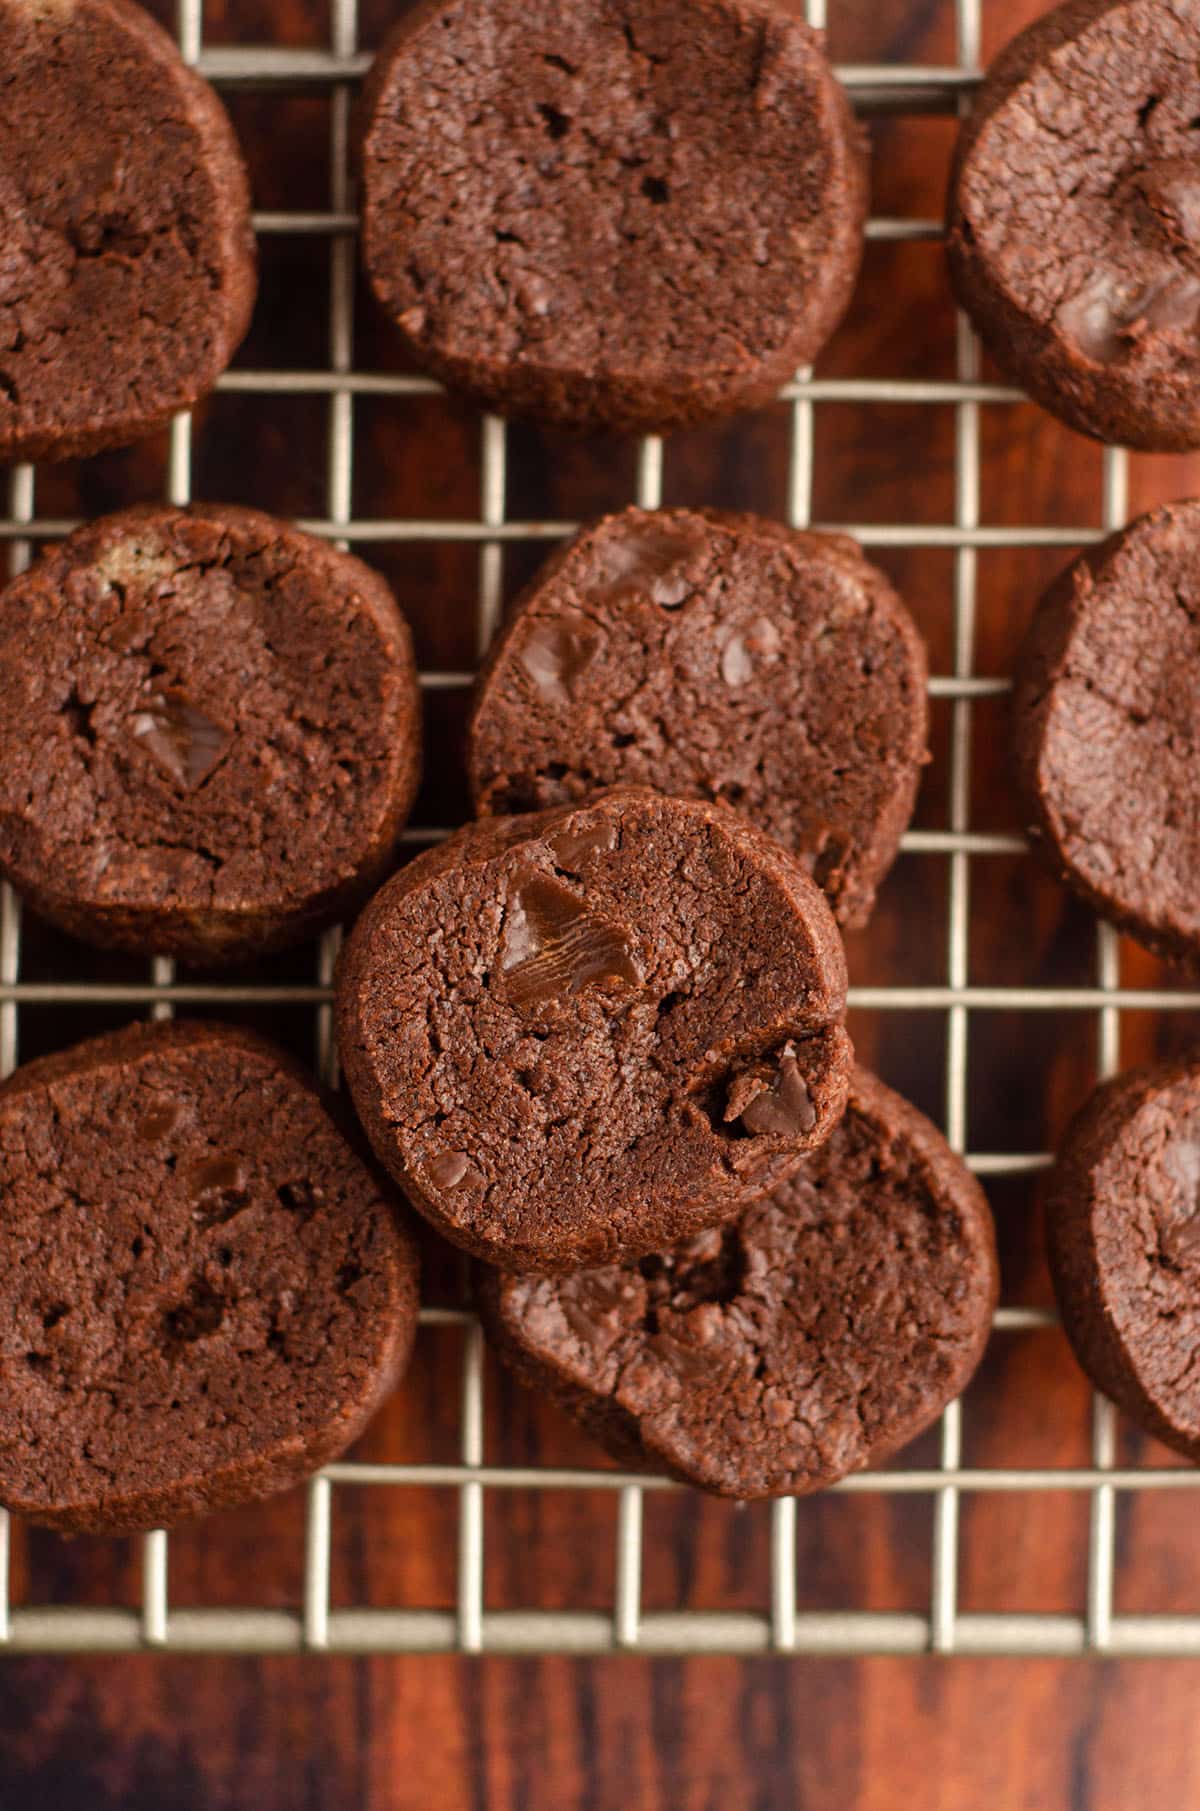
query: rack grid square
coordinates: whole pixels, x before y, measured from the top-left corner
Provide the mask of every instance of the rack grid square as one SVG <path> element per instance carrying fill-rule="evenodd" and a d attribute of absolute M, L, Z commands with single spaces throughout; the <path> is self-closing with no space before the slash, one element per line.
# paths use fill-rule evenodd
<path fill-rule="evenodd" d="M 1117 1500 L 1123 1492 L 1196 1488 L 1200 1474 L 1178 1466 L 1120 1466 L 1113 1409 L 1095 1398 L 1089 1465 L 980 1467 L 965 1463 L 963 1405 L 945 1411 L 935 1464 L 854 1476 L 835 1488 L 840 1496 L 925 1497 L 932 1503 L 929 1600 L 924 1610 L 800 1610 L 797 1589 L 797 1502 L 770 1505 L 770 1594 L 759 1610 L 649 1609 L 643 1606 L 643 1522 L 648 1495 L 679 1490 L 666 1479 L 591 1467 L 488 1465 L 485 1450 L 483 1342 L 468 1307 L 425 1307 L 421 1327 L 454 1329 L 461 1342 L 457 1459 L 450 1463 L 338 1462 L 311 1481 L 307 1491 L 302 1595 L 296 1607 L 172 1607 L 167 1533 L 143 1536 L 140 1606 L 35 1605 L 9 1601 L 9 1518 L 0 1511 L 0 1648 L 11 1651 L 331 1652 L 810 1653 L 1200 1654 L 1200 1615 L 1120 1614 L 1115 1606 Z M 981 520 L 981 414 L 1021 399 L 1019 390 L 983 379 L 975 335 L 958 319 L 952 378 L 816 378 L 804 371 L 782 393 L 791 410 L 787 516 L 796 527 L 812 523 L 815 411 L 827 403 L 945 407 L 954 415 L 953 521 L 831 524 L 872 548 L 945 550 L 953 563 L 950 670 L 931 679 L 931 695 L 950 711 L 947 827 L 909 831 L 904 851 L 946 863 L 946 940 L 938 983 L 853 987 L 852 1006 L 885 1014 L 938 1014 L 945 1023 L 943 1126 L 981 1177 L 1021 1178 L 1047 1166 L 1047 1153 L 968 1151 L 971 1015 L 989 1011 L 1089 1014 L 1096 1024 L 1098 1073 L 1118 1067 L 1122 1010 L 1196 1012 L 1200 994 L 1183 986 L 1122 987 L 1117 937 L 1098 928 L 1093 982 L 1064 987 L 975 985 L 969 956 L 973 865 L 1024 851 L 1021 836 L 971 827 L 972 725 L 977 706 L 1006 692 L 1006 681 L 975 672 L 978 559 L 984 549 L 1075 548 L 1125 520 L 1129 477 L 1125 453 L 1105 448 L 1097 521 L 994 527 Z M 371 58 L 360 49 L 355 0 L 333 0 L 327 50 L 204 44 L 203 0 L 176 0 L 180 50 L 222 89 L 312 90 L 329 97 L 329 195 L 327 208 L 256 213 L 258 234 L 327 240 L 329 304 L 325 369 L 232 369 L 218 392 L 256 399 L 265 411 L 280 397 L 325 399 L 328 441 L 324 513 L 303 525 L 346 546 L 458 542 L 478 550 L 474 655 L 484 654 L 504 607 L 506 548 L 550 543 L 572 530 L 572 522 L 509 517 L 509 432 L 498 417 L 480 421 L 478 514 L 463 519 L 369 518 L 355 515 L 355 412 L 360 399 L 385 399 L 397 409 L 440 388 L 420 375 L 355 369 L 357 253 L 350 151 L 352 95 Z M 488 1609 L 484 1537 L 487 1492 L 615 1492 L 611 1609 Z M 1082 1495 L 1090 1509 L 1085 1601 L 1076 1612 L 960 1609 L 960 1512 L 966 1499 L 1003 1492 Z M 311 1008 L 314 1058 L 324 1080 L 337 1084 L 329 995 L 340 932 L 322 938 L 311 983 L 178 981 L 171 961 L 154 960 L 144 981 L 23 981 L 21 906 L 7 886 L 0 894 L 0 1073 L 18 1063 L 21 1008 L 51 1005 L 95 1006 L 168 1016 L 178 1007 Z M 449 1488 L 457 1495 L 457 1582 L 453 1607 L 434 1609 L 331 1603 L 333 1527 L 339 1493 L 353 1486 L 389 1491 Z M 839 69 L 860 111 L 902 114 L 961 113 L 979 79 L 982 0 L 954 0 L 956 62 L 943 66 L 860 64 Z M 25 569 L 35 544 L 69 532 L 70 518 L 38 515 L 34 468 L 13 469 L 0 531 L 11 573 Z M 652 436 L 637 447 L 634 495 L 643 508 L 661 505 L 670 447 Z M 192 496 L 192 422 L 181 415 L 170 431 L 165 492 L 177 504 Z M 928 218 L 873 218 L 867 236 L 885 242 L 937 240 L 941 224 Z M 1054 1325 L 1047 1309 L 1010 1304 L 996 1314 L 997 1340 Z M 421 672 L 427 694 L 465 692 L 474 672 L 440 667 Z M 447 832 L 425 826 L 406 833 L 409 844 L 426 843 Z M 825 0 L 807 0 L 810 22 L 825 27 Z"/>

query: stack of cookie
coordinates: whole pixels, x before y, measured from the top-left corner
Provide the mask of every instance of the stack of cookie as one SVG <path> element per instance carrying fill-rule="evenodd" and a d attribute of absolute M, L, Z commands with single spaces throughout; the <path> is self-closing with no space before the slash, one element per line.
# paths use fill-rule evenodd
<path fill-rule="evenodd" d="M 885 1457 L 935 1420 L 979 1363 L 998 1291 L 994 1231 L 978 1184 L 928 1120 L 852 1060 L 841 928 L 864 926 L 912 812 L 927 742 L 925 647 L 903 601 L 852 541 L 711 510 L 627 511 L 587 527 L 538 574 L 495 642 L 477 691 L 466 756 L 477 821 L 393 873 L 418 780 L 421 714 L 408 627 L 378 574 L 287 524 L 241 508 L 135 509 L 79 529 L 0 597 L 0 868 L 31 906 L 77 938 L 211 966 L 286 946 L 364 907 L 342 954 L 335 995 L 340 1054 L 365 1141 L 287 1056 L 228 1026 L 139 1025 L 25 1067 L 0 1089 L 0 1259 L 9 1278 L 0 1416 L 0 1501 L 63 1529 L 143 1529 L 284 1487 L 346 1448 L 403 1370 L 416 1320 L 416 1258 L 385 1171 L 420 1215 L 477 1261 L 477 1300 L 496 1348 L 619 1458 L 737 1498 L 813 1490 Z M 865 148 L 818 40 L 786 0 L 427 1 L 386 42 L 366 89 L 361 126 L 365 267 L 417 361 L 492 408 L 570 427 L 660 431 L 761 403 L 821 350 L 854 286 L 866 207 Z M 255 288 L 246 177 L 220 104 L 130 0 L 0 5 L 9 76 L 0 179 L 17 196 L 0 229 L 0 452 L 57 458 L 130 441 L 209 389 L 244 333 Z M 1189 134 L 1200 117 L 1200 24 L 1166 0 L 1071 0 L 1003 56 L 964 129 L 951 190 L 951 270 L 997 359 L 1078 428 L 1159 448 L 1199 443 L 1200 180 Z M 1183 504 L 1144 520 L 1064 574 L 1035 619 L 1018 686 L 1019 768 L 1044 845 L 1098 910 L 1174 956 L 1200 948 L 1193 729 L 1200 702 L 1200 506 Z M 1054 1254 L 1069 1330 L 1100 1383 L 1165 1436 L 1200 1451 L 1200 1392 L 1187 1382 L 1200 1295 L 1198 1070 L 1189 1067 L 1120 1083 L 1074 1131 L 1054 1195 Z"/>

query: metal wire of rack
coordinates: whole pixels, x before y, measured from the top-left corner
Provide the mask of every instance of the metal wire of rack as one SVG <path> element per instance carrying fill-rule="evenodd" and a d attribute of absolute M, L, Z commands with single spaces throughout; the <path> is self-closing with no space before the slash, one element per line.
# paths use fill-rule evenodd
<path fill-rule="evenodd" d="M 851 1476 L 836 1491 L 930 1496 L 934 1504 L 930 1601 L 926 1613 L 858 1609 L 801 1613 L 797 1604 L 795 1500 L 771 1505 L 771 1597 L 762 1611 L 642 1610 L 642 1526 L 644 1495 L 681 1488 L 666 1479 L 599 1469 L 493 1466 L 484 1463 L 483 1352 L 479 1325 L 467 1309 L 424 1308 L 422 1326 L 456 1326 L 463 1332 L 458 1461 L 450 1465 L 338 1462 L 308 1485 L 303 1595 L 299 1610 L 170 1606 L 167 1533 L 143 1536 L 141 1608 L 15 1605 L 9 1601 L 9 1517 L 0 1509 L 0 1652 L 351 1652 L 916 1654 L 1200 1655 L 1200 1617 L 1114 1613 L 1117 1492 L 1196 1488 L 1200 1471 L 1116 1465 L 1115 1414 L 1100 1396 L 1094 1399 L 1090 1466 L 965 1468 L 961 1403 L 943 1414 L 938 1465 Z M 968 934 L 972 858 L 1022 852 L 1022 837 L 971 830 L 971 716 L 976 702 L 1005 692 L 1007 682 L 974 674 L 977 556 L 981 548 L 1072 547 L 1099 539 L 1126 518 L 1126 454 L 1105 449 L 1100 525 L 989 527 L 980 522 L 980 408 L 1021 399 L 1020 390 L 980 380 L 978 342 L 959 317 L 954 380 L 816 379 L 804 371 L 781 393 L 793 410 L 788 514 L 794 526 L 826 526 L 811 520 L 814 407 L 823 402 L 952 405 L 955 412 L 955 510 L 952 524 L 829 524 L 867 546 L 953 550 L 953 671 L 930 679 L 930 696 L 951 702 L 949 827 L 908 832 L 904 849 L 949 858 L 948 932 L 943 985 L 851 988 L 852 1006 L 945 1014 L 944 1124 L 949 1140 L 980 1176 L 1018 1176 L 1046 1168 L 1049 1154 L 966 1151 L 969 1015 L 994 1008 L 1096 1014 L 1100 1073 L 1117 1069 L 1121 1010 L 1183 1011 L 1200 1009 L 1200 991 L 1121 988 L 1116 934 L 1098 926 L 1095 985 L 1064 988 L 972 986 Z M 434 540 L 478 545 L 476 654 L 484 653 L 501 615 L 505 545 L 557 540 L 576 525 L 507 517 L 507 431 L 499 417 L 482 419 L 479 515 L 472 520 L 364 519 L 353 514 L 355 400 L 439 392 L 426 377 L 354 370 L 353 313 L 356 256 L 348 141 L 352 89 L 371 62 L 358 48 L 356 0 L 333 0 L 328 50 L 203 46 L 203 0 L 177 0 L 177 38 L 184 57 L 218 85 L 312 89 L 331 95 L 329 209 L 255 214 L 256 231 L 328 239 L 331 301 L 326 370 L 231 370 L 217 387 L 227 392 L 328 398 L 326 513 L 301 525 L 344 546 Z M 611 1611 L 487 1610 L 484 1585 L 484 1492 L 528 1489 L 616 1491 L 618 1504 Z M 959 1510 L 964 1493 L 1084 1492 L 1091 1502 L 1085 1613 L 965 1613 L 958 1608 Z M 458 1504 L 456 1609 L 330 1607 L 333 1493 L 341 1486 L 455 1488 Z M 18 1009 L 24 1004 L 122 1005 L 168 1017 L 178 1005 L 312 1005 L 318 1069 L 328 1083 L 337 1080 L 329 994 L 340 932 L 323 938 L 311 986 L 180 984 L 169 959 L 155 959 L 146 983 L 30 983 L 21 981 L 21 906 L 7 885 L 0 890 L 0 1075 L 18 1063 Z M 957 63 L 945 67 L 845 65 L 838 72 L 862 111 L 959 113 L 979 79 L 981 0 L 955 0 Z M 28 565 L 34 542 L 69 533 L 73 520 L 37 516 L 34 468 L 14 468 L 0 530 L 13 574 Z M 172 423 L 167 472 L 167 500 L 186 504 L 191 494 L 191 417 Z M 664 442 L 651 436 L 639 442 L 635 501 L 650 509 L 662 503 Z M 939 238 L 938 220 L 873 218 L 867 237 L 893 241 Z M 1037 1308 L 1000 1307 L 994 1329 L 1000 1336 L 1055 1324 L 1053 1314 Z M 469 687 L 473 671 L 423 671 L 420 684 L 431 692 Z M 406 833 L 410 843 L 429 843 L 447 832 L 423 827 Z M 825 26 L 825 0 L 806 0 L 810 23 Z"/>

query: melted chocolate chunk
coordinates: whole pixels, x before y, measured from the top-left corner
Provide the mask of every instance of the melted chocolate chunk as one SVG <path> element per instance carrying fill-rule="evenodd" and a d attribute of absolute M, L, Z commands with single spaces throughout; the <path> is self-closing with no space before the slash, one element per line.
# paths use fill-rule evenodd
<path fill-rule="evenodd" d="M 725 641 L 721 661 L 721 675 L 727 686 L 741 686 L 754 677 L 758 666 L 777 659 L 782 641 L 779 629 L 770 619 L 762 617 L 755 620 L 743 632 L 736 632 Z"/>
<path fill-rule="evenodd" d="M 521 651 L 521 664 L 538 692 L 559 702 L 571 700 L 576 680 L 588 669 L 596 654 L 601 638 L 593 623 L 576 612 L 565 612 L 557 622 L 540 626 L 526 641 Z"/>
<path fill-rule="evenodd" d="M 610 602 L 634 598 L 647 599 L 667 610 L 678 608 L 696 587 L 687 567 L 704 555 L 708 539 L 696 520 L 653 512 L 639 517 L 629 534 L 606 543 L 589 588 L 595 597 Z"/>
<path fill-rule="evenodd" d="M 156 1106 L 137 1121 L 135 1129 L 137 1137 L 145 1143 L 154 1144 L 166 1138 L 179 1122 L 180 1110 L 176 1103 L 168 1101 Z"/>
<path fill-rule="evenodd" d="M 603 1332 L 636 1289 L 636 1282 L 622 1269 L 613 1267 L 587 1273 L 581 1276 L 579 1288 L 571 1294 L 569 1307 L 565 1308 L 570 1323 L 579 1337 L 589 1339 Z"/>
<path fill-rule="evenodd" d="M 556 865 L 568 872 L 576 872 L 589 856 L 610 852 L 617 846 L 617 827 L 609 822 L 601 821 L 580 830 L 561 830 L 547 838 L 547 846 L 551 849 Z"/>
<path fill-rule="evenodd" d="M 1079 345 L 1089 358 L 1104 364 L 1130 352 L 1145 333 L 1193 329 L 1200 315 L 1200 277 L 1182 270 L 1159 277 L 1147 285 L 1118 283 L 1102 274 L 1058 310 L 1059 328 Z"/>
<path fill-rule="evenodd" d="M 439 1188 L 449 1190 L 464 1188 L 476 1188 L 482 1185 L 484 1179 L 478 1169 L 462 1151 L 445 1151 L 436 1155 L 425 1164 L 425 1169 L 432 1183 Z"/>
<path fill-rule="evenodd" d="M 225 1318 L 226 1304 L 222 1296 L 202 1280 L 197 1280 L 190 1287 L 183 1301 L 165 1313 L 164 1324 L 167 1341 L 189 1344 L 210 1336 L 219 1330 Z"/>
<path fill-rule="evenodd" d="M 233 1154 L 220 1154 L 206 1159 L 195 1165 L 187 1172 L 189 1184 L 198 1196 L 244 1187 L 246 1176 L 244 1165 L 240 1156 Z"/>
<path fill-rule="evenodd" d="M 226 1223 L 244 1210 L 249 1204 L 251 1198 L 247 1188 L 247 1172 L 242 1158 L 235 1154 L 227 1153 L 205 1158 L 185 1171 L 185 1182 L 194 1195 L 193 1218 L 201 1225 L 209 1227 Z"/>
<path fill-rule="evenodd" d="M 809 1089 L 797 1061 L 794 1046 L 786 1045 L 776 1066 L 761 1065 L 736 1077 L 731 1083 L 724 1117 L 727 1123 L 739 1121 L 750 1135 L 789 1137 L 810 1130 L 815 1123 L 816 1115 Z"/>
<path fill-rule="evenodd" d="M 517 1006 L 526 1009 L 572 997 L 592 987 L 640 987 L 644 977 L 634 949 L 632 933 L 593 912 L 569 889 L 550 877 L 530 875 L 509 898 L 501 946 L 501 966 L 509 999 Z"/>
<path fill-rule="evenodd" d="M 146 749 L 164 772 L 179 785 L 190 790 L 199 786 L 212 772 L 231 744 L 233 734 L 204 714 L 181 689 L 173 689 L 165 693 L 153 695 L 132 720 L 131 733 Z"/>
<path fill-rule="evenodd" d="M 121 615 L 103 634 L 103 639 L 117 654 L 125 654 L 148 642 L 153 632 L 154 624 L 152 617 L 135 607 L 124 609 Z"/>
<path fill-rule="evenodd" d="M 1134 175 L 1133 180 L 1136 197 L 1144 212 L 1149 230 L 1157 232 L 1168 249 L 1183 261 L 1194 264 L 1200 256 L 1200 163 L 1194 157 L 1177 157 L 1155 160 Z"/>

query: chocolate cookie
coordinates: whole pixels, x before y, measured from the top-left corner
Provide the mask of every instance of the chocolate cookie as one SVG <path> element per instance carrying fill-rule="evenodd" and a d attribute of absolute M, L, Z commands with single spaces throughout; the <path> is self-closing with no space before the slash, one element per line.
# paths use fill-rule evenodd
<path fill-rule="evenodd" d="M 668 1244 L 734 1215 L 829 1134 L 845 1102 L 849 1046 L 842 1024 L 846 981 L 840 938 L 822 895 L 788 854 L 730 811 L 628 788 L 613 790 L 586 806 L 472 826 L 402 870 L 365 909 L 343 953 L 337 984 L 338 1031 L 346 1078 L 374 1149 L 420 1210 L 452 1241 L 504 1268 L 556 1272 Z"/>
<path fill-rule="evenodd" d="M 521 811 L 573 801 L 613 782 L 648 784 L 670 794 L 731 803 L 801 858 L 846 926 L 863 925 L 911 815 L 927 742 L 926 659 L 916 627 L 885 577 L 844 537 L 797 533 L 756 517 L 672 509 L 649 514 L 633 508 L 590 527 L 542 569 L 496 643 L 480 685 L 470 730 L 468 770 L 480 813 Z"/>
<path fill-rule="evenodd" d="M 1162 955 L 1193 960 L 1200 954 L 1200 854 L 1195 827 L 1200 810 L 1195 734 L 1200 715 L 1200 501 L 1157 508 L 1079 559 L 1047 591 L 1028 630 L 1015 681 L 1016 766 L 1038 840 L 1059 872 L 1098 912 Z"/>
<path fill-rule="evenodd" d="M 374 289 L 421 363 L 492 408 L 584 428 L 659 430 L 758 405 L 816 355 L 844 312 L 857 273 L 867 201 L 862 139 L 814 34 L 791 0 L 576 0 L 424 0 L 394 29 L 377 59 L 366 93 L 362 165 L 365 262 Z"/>
<path fill-rule="evenodd" d="M 1053 1174 L 1046 1206 L 1050 1262 L 1065 1331 L 1080 1362 L 1095 1384 L 1145 1429 L 1192 1459 L 1200 1459 L 1200 1380 L 1194 1363 L 1200 1332 L 1200 1063 L 1177 1062 L 1134 1070 L 1100 1087 L 1072 1122 Z"/>
<path fill-rule="evenodd" d="M 224 506 L 131 509 L 85 527 L 54 548 L 0 596 L 0 868 L 36 909 L 75 935 L 108 945 L 214 963 L 309 935 L 357 901 L 387 870 L 415 791 L 419 764 L 420 707 L 408 630 L 384 581 L 359 561 L 259 512 Z"/>
<path fill-rule="evenodd" d="M 0 0 L 0 49 L 4 71 L 4 125 L 0 140 L 0 460 L 61 458 L 135 441 L 208 392 L 230 360 L 249 324 L 256 284 L 247 177 L 228 117 L 210 86 L 185 65 L 171 39 L 146 12 L 124 0 Z"/>
<path fill-rule="evenodd" d="M 342 1452 L 359 1434 L 404 1370 L 416 1326 L 416 1252 L 372 1174 L 342 1137 L 301 1069 L 262 1040 L 230 1027 L 181 1023 L 133 1026 L 24 1067 L 0 1091 L 0 1380 L 0 1503 L 38 1522 L 73 1532 L 124 1533 L 160 1526 L 285 1490 Z"/>
<path fill-rule="evenodd" d="M 1200 13 L 1176 0 L 1070 0 L 1021 32 L 993 64 L 961 135 L 951 184 L 947 247 L 954 286 L 997 364 L 1049 410 L 1085 434 L 1147 450 L 1182 450 L 1200 445 L 1200 165 L 1195 134 L 1200 111 Z"/>
<path fill-rule="evenodd" d="M 886 1458 L 931 1424 L 970 1379 L 986 1343 L 998 1291 L 991 1214 L 976 1182 L 928 1120 L 870 1074 L 853 1069 L 846 1115 L 823 1148 L 732 1223 L 653 1256 L 559 1278 L 483 1276 L 480 1289 L 484 1326 L 523 1380 L 543 1386 L 622 1463 L 660 1470 L 720 1495 L 747 1498 L 813 1491 Z"/>

